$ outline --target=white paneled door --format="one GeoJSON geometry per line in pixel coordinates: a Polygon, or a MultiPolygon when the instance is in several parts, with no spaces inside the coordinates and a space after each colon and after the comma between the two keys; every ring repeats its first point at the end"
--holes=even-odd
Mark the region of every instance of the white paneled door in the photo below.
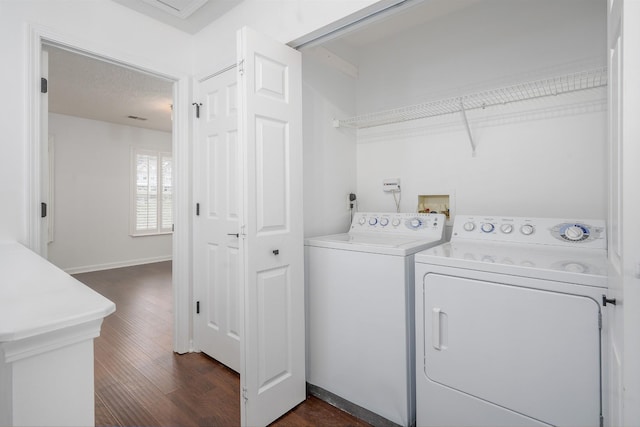
{"type": "Polygon", "coordinates": [[[240,100],[239,131],[242,162],[243,199],[241,211],[242,306],[243,335],[241,343],[242,424],[256,426],[268,424],[305,399],[305,352],[302,196],[301,57],[298,51],[268,39],[244,27],[238,34],[238,76],[240,100]]]}
{"type": "Polygon", "coordinates": [[[238,33],[238,66],[201,81],[198,87],[198,136],[194,151],[194,201],[196,208],[194,231],[194,272],[196,304],[195,329],[195,346],[241,374],[241,425],[265,426],[305,399],[305,351],[302,199],[301,60],[299,52],[245,28],[238,33]]]}
{"type": "Polygon", "coordinates": [[[237,124],[237,82],[235,70],[230,70],[200,82],[199,89],[199,100],[198,138],[194,148],[195,159],[194,200],[196,204],[196,217],[194,223],[194,273],[197,312],[195,330],[197,346],[205,353],[236,371],[240,371],[239,266],[239,154],[237,124]]]}
{"type": "Polygon", "coordinates": [[[640,169],[637,162],[640,157],[640,123],[637,118],[640,107],[640,78],[638,72],[640,68],[640,0],[608,0],[609,90],[609,169],[610,173],[608,226],[609,244],[609,298],[615,298],[618,304],[605,307],[609,316],[610,352],[610,374],[608,378],[609,402],[609,425],[626,426],[640,425],[640,333],[640,233],[640,190],[640,169]]]}

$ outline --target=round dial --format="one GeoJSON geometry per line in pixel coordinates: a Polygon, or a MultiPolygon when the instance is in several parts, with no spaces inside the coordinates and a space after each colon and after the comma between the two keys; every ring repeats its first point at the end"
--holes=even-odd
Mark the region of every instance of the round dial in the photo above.
{"type": "Polygon", "coordinates": [[[383,226],[387,226],[389,223],[389,219],[385,217],[380,219],[380,225],[383,226]]]}
{"type": "Polygon", "coordinates": [[[523,235],[530,235],[534,233],[535,229],[533,225],[529,224],[526,224],[521,226],[520,230],[523,235]]]}
{"type": "Polygon", "coordinates": [[[483,223],[481,226],[481,230],[486,233],[489,233],[493,231],[495,227],[494,226],[492,223],[483,223]]]}
{"type": "Polygon", "coordinates": [[[364,225],[366,223],[366,219],[365,217],[361,217],[358,222],[359,222],[360,225],[364,225]]]}
{"type": "Polygon", "coordinates": [[[421,226],[422,222],[421,220],[417,218],[413,218],[409,223],[410,227],[415,228],[417,228],[421,226]]]}
{"type": "Polygon", "coordinates": [[[511,224],[501,224],[500,229],[502,233],[506,234],[510,234],[513,230],[513,225],[511,224]]]}
{"type": "Polygon", "coordinates": [[[568,241],[575,242],[581,241],[587,239],[590,235],[589,228],[580,224],[569,224],[560,230],[561,237],[568,241]]]}
{"type": "Polygon", "coordinates": [[[574,273],[584,273],[589,269],[586,266],[578,262],[569,262],[564,265],[565,272],[566,271],[574,273]]]}
{"type": "Polygon", "coordinates": [[[464,230],[467,231],[473,231],[475,228],[475,224],[472,222],[466,222],[463,226],[464,230]]]}
{"type": "Polygon", "coordinates": [[[584,235],[582,228],[574,225],[574,226],[569,227],[565,230],[564,235],[566,239],[574,241],[580,240],[584,235]]]}
{"type": "Polygon", "coordinates": [[[398,218],[394,218],[392,221],[392,225],[395,227],[397,227],[399,224],[400,226],[401,220],[398,218]]]}
{"type": "Polygon", "coordinates": [[[376,225],[378,221],[377,218],[373,217],[369,219],[369,225],[373,225],[372,226],[376,225]]]}

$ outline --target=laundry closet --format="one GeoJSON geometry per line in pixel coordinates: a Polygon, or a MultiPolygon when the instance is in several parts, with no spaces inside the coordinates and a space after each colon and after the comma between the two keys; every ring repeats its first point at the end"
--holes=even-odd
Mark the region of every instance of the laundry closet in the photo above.
{"type": "Polygon", "coordinates": [[[301,48],[303,55],[303,95],[305,198],[305,236],[345,232],[350,220],[348,193],[356,193],[359,211],[396,211],[396,202],[390,193],[383,191],[382,182],[389,178],[400,179],[399,210],[406,213],[420,210],[425,196],[447,196],[449,213],[520,216],[606,218],[606,83],[606,3],[599,0],[440,0],[416,2],[330,38],[301,48]],[[503,104],[493,98],[496,93],[518,101],[503,104]],[[433,108],[446,103],[448,110],[443,113],[433,108]],[[420,118],[405,121],[406,115],[420,118]]]}

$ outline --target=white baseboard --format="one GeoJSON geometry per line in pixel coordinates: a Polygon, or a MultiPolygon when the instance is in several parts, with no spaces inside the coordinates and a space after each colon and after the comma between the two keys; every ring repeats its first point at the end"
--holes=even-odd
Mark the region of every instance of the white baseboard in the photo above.
{"type": "Polygon", "coordinates": [[[76,274],[97,271],[133,266],[168,261],[172,261],[172,256],[170,255],[157,257],[130,260],[108,263],[68,268],[62,269],[67,273],[71,275],[76,274]]]}

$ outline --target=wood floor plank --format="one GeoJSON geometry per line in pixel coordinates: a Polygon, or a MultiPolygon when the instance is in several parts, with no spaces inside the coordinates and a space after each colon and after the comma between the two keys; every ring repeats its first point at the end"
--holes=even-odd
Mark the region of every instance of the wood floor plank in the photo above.
{"type": "MultiPolygon", "coordinates": [[[[116,312],[104,319],[101,335],[94,341],[96,426],[185,426],[237,426],[240,422],[240,383],[238,374],[220,363],[201,353],[179,355],[172,352],[173,338],[172,333],[173,317],[171,277],[171,262],[164,262],[131,267],[79,274],[73,276],[116,303],[116,312]]],[[[310,397],[272,425],[283,427],[321,426],[334,427],[347,426],[364,427],[369,425],[315,397],[310,397]]]]}

